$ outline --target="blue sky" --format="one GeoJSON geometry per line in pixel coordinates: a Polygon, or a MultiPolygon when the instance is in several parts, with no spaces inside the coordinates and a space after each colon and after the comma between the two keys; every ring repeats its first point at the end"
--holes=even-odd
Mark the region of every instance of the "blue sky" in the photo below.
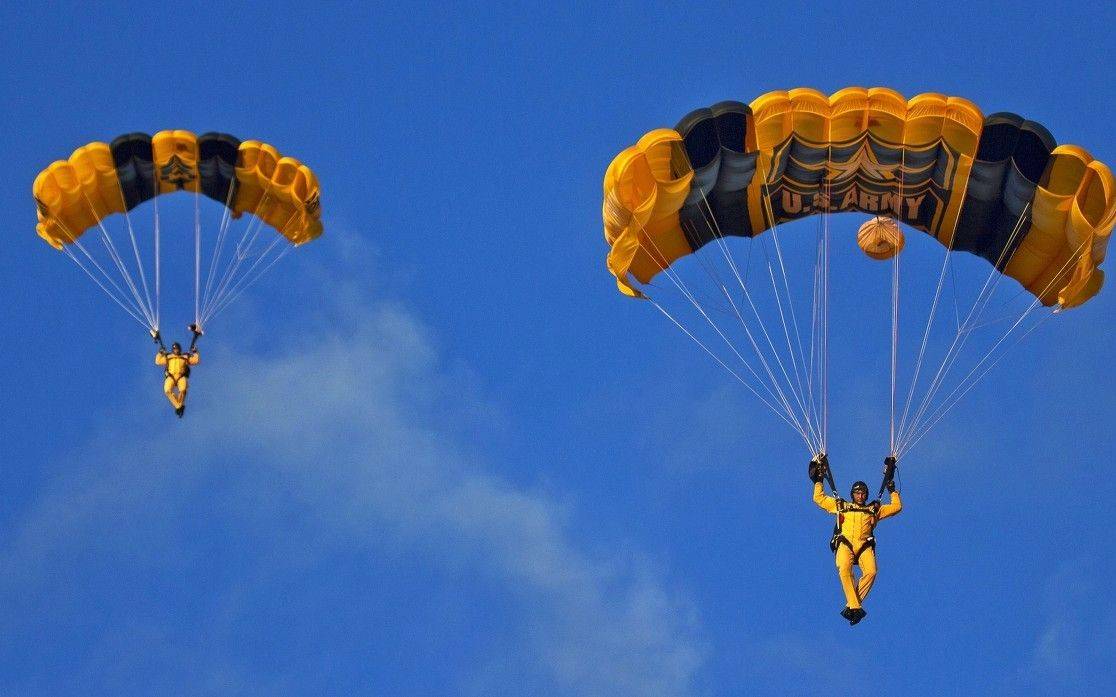
{"type": "MultiPolygon", "coordinates": [[[[1116,103],[1106,52],[1113,15],[1041,4],[993,8],[975,4],[717,7],[407,5],[392,9],[274,4],[200,10],[117,3],[94,10],[59,3],[0,8],[5,129],[0,134],[6,170],[0,194],[8,244],[0,258],[3,338],[0,444],[0,694],[105,694],[708,695],[821,693],[843,680],[905,694],[1102,694],[1116,649],[1112,523],[1112,292],[1047,324],[1004,361],[901,466],[906,511],[881,527],[880,573],[865,622],[852,630],[836,616],[842,602],[827,544],[829,521],[810,503],[804,450],[793,435],[648,306],[620,297],[603,266],[600,177],[612,156],[652,127],[671,126],[691,108],[807,84],[829,92],[853,84],[964,95],[989,111],[1016,110],[1108,162],[1116,161],[1110,122],[1116,103]],[[88,141],[168,128],[220,130],[267,141],[310,164],[322,179],[325,237],[291,256],[209,327],[184,421],[169,413],[146,336],[71,264],[35,237],[31,182],[42,167],[88,141]]],[[[843,479],[876,477],[886,428],[887,282],[868,285],[850,256],[834,288],[831,454],[843,479]]],[[[851,234],[860,220],[842,215],[834,230],[851,234]]],[[[933,244],[917,239],[913,251],[933,259],[933,244]]]]}

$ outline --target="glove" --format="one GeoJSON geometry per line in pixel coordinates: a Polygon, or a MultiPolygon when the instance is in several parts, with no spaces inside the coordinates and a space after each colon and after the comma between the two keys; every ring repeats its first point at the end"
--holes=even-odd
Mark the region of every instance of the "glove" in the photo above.
{"type": "Polygon", "coordinates": [[[894,493],[896,489],[894,481],[894,477],[897,461],[894,456],[887,456],[884,461],[884,468],[883,472],[884,478],[884,485],[889,493],[894,493]]]}
{"type": "Polygon", "coordinates": [[[820,483],[824,480],[828,467],[828,461],[827,456],[823,453],[812,458],[810,462],[808,471],[810,480],[815,483],[820,483]]]}

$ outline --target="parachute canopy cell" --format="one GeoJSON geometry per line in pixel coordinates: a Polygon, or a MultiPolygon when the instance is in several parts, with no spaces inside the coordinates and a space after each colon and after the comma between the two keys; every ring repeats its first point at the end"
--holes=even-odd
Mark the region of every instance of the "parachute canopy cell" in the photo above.
{"type": "Polygon", "coordinates": [[[929,92],[907,99],[892,89],[851,87],[829,95],[807,88],[766,93],[749,104],[724,102],[688,113],[673,129],[653,129],[614,159],[604,175],[604,235],[611,248],[606,263],[624,294],[641,297],[639,288],[675,261],[720,236],[755,236],[777,224],[819,213],[859,211],[897,220],[932,236],[948,249],[979,255],[1019,283],[1045,305],[1079,306],[1098,292],[1104,279],[1101,265],[1116,218],[1116,184],[1110,169],[1077,145],[1058,145],[1045,127],[1008,112],[986,116],[969,100],[929,92]]]}
{"type": "Polygon", "coordinates": [[[57,249],[76,241],[88,230],[110,215],[127,212],[153,197],[177,191],[200,193],[229,208],[234,218],[246,212],[256,216],[297,246],[321,236],[319,183],[312,170],[293,158],[282,156],[273,146],[254,140],[242,141],[225,133],[207,133],[200,136],[185,130],[164,130],[152,136],[142,133],[125,134],[108,143],[94,142],[75,150],[68,160],[52,162],[34,181],[33,192],[38,210],[37,234],[57,249]]]}

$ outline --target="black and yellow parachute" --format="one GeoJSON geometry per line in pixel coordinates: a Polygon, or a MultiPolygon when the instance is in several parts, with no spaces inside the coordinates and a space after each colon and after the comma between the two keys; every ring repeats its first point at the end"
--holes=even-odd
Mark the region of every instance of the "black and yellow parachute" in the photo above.
{"type": "MultiPolygon", "coordinates": [[[[719,235],[752,237],[777,224],[818,213],[861,211],[900,221],[932,236],[949,249],[977,254],[1020,283],[1044,305],[1077,306],[1097,294],[1104,279],[1100,268],[1116,217],[1116,183],[1110,169],[1077,145],[1059,145],[1043,126],[1010,113],[984,114],[969,100],[929,92],[909,99],[890,89],[850,87],[830,95],[804,88],[766,93],[750,103],[724,102],[689,113],[672,129],[653,129],[615,158],[605,173],[603,214],[606,239],[610,246],[607,263],[623,293],[640,298],[636,282],[645,284],[678,259],[698,249],[719,235]]],[[[860,243],[877,258],[886,258],[896,241],[866,230],[860,243]]]]}
{"type": "Polygon", "coordinates": [[[38,209],[37,233],[58,250],[110,215],[128,211],[156,196],[176,191],[199,192],[229,208],[235,216],[251,212],[297,245],[321,236],[319,183],[313,172],[294,158],[284,157],[271,145],[252,140],[242,141],[225,133],[208,133],[198,136],[185,130],[165,130],[152,136],[138,132],[122,135],[110,143],[94,142],[75,150],[68,160],[54,161],[34,180],[33,193],[38,209]]]}
{"type": "Polygon", "coordinates": [[[38,215],[37,234],[76,263],[115,302],[155,336],[159,337],[161,265],[162,249],[158,203],[162,195],[179,191],[194,194],[194,221],[170,218],[170,254],[179,259],[190,241],[194,252],[194,328],[199,328],[228,305],[290,250],[322,235],[320,183],[312,170],[297,159],[281,155],[275,147],[256,140],[241,140],[229,134],[212,132],[198,136],[187,130],[164,130],[155,134],[127,133],[108,143],[95,141],[75,150],[69,158],[51,163],[35,178],[32,189],[38,215]],[[220,224],[214,229],[202,225],[202,196],[223,206],[220,224]],[[138,216],[141,220],[152,211],[152,235],[149,240],[136,233],[131,214],[149,200],[153,205],[138,216]],[[230,230],[232,220],[245,220],[239,231],[230,230]],[[261,234],[262,225],[279,234],[261,234]],[[113,224],[117,214],[122,214],[125,223],[113,224]],[[95,244],[86,244],[85,235],[95,237],[95,244]]]}

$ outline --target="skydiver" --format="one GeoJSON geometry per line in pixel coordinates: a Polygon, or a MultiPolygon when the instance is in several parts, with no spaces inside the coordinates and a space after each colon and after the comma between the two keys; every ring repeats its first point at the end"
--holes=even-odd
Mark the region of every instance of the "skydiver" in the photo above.
{"type": "Polygon", "coordinates": [[[877,573],[874,528],[880,520],[898,514],[902,509],[902,503],[894,482],[895,458],[891,456],[885,459],[884,485],[890,494],[890,503],[882,504],[878,499],[868,503],[869,488],[865,482],[859,480],[853,484],[850,494],[851,502],[825,495],[822,483],[829,476],[827,456],[823,454],[810,460],[809,475],[813,485],[813,501],[822,509],[837,516],[831,547],[835,553],[835,560],[840,581],[847,603],[841,614],[852,626],[861,621],[867,614],[861,605],[872,587],[877,573]],[[854,580],[853,566],[860,566],[860,580],[854,580]]]}
{"type": "Polygon", "coordinates": [[[201,356],[196,348],[196,342],[202,334],[195,324],[189,327],[194,335],[188,352],[184,354],[181,345],[177,342],[173,342],[170,353],[166,350],[157,331],[153,335],[160,348],[155,358],[155,365],[164,366],[164,393],[174,409],[175,413],[179,418],[183,418],[191,367],[198,364],[201,356]]]}

